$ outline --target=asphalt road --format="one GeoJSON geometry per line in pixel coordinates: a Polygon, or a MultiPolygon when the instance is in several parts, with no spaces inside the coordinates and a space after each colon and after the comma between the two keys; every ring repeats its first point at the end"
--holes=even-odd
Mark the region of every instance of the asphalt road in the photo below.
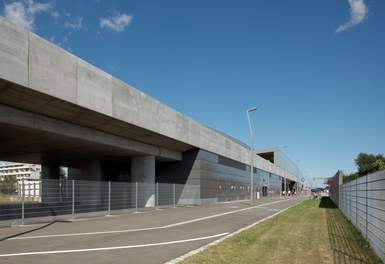
{"type": "Polygon", "coordinates": [[[182,207],[121,215],[33,225],[0,229],[0,263],[27,263],[31,264],[54,263],[83,263],[164,263],[177,258],[227,236],[239,230],[280,212],[306,199],[300,197],[257,199],[254,207],[250,207],[247,201],[221,203],[190,207],[182,207]]]}

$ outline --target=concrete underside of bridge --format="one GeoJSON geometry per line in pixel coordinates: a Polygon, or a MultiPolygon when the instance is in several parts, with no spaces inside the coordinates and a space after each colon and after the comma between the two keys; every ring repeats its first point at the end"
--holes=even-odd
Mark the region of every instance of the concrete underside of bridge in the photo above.
{"type": "MultiPolygon", "coordinates": [[[[43,164],[43,179],[58,179],[59,166],[69,167],[69,177],[82,180],[109,181],[173,182],[200,185],[202,198],[212,200],[247,197],[250,175],[250,151],[248,146],[232,138],[198,123],[134,88],[30,32],[0,17],[0,160],[7,161],[43,164]]],[[[281,168],[257,156],[254,160],[254,165],[266,179],[263,183],[256,170],[255,188],[262,188],[268,181],[270,189],[281,190],[282,174],[295,179],[281,168]]]]}

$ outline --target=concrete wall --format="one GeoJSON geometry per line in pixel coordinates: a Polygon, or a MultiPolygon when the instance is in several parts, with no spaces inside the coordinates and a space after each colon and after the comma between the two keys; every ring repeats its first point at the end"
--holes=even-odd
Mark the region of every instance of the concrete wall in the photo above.
{"type": "Polygon", "coordinates": [[[331,181],[331,185],[329,187],[329,195],[333,202],[338,206],[339,206],[339,186],[342,185],[343,181],[343,173],[340,169],[333,177],[331,181]]]}
{"type": "MultiPolygon", "coordinates": [[[[339,207],[346,217],[359,229],[362,234],[371,245],[381,259],[385,262],[385,170],[383,170],[357,179],[339,186],[339,207]]],[[[333,188],[335,190],[334,185],[333,188]]]]}
{"type": "MultiPolygon", "coordinates": [[[[161,149],[166,152],[178,151],[182,152],[195,147],[203,149],[242,163],[247,164],[250,159],[250,152],[247,146],[221,133],[202,125],[127,84],[119,80],[36,35],[0,17],[0,78],[27,88],[29,93],[42,98],[49,96],[52,100],[42,100],[41,105],[37,103],[28,106],[30,110],[43,112],[43,114],[55,118],[69,120],[88,127],[93,126],[107,132],[121,136],[132,138],[140,142],[149,143],[160,146],[169,146],[161,149]],[[131,129],[105,124],[117,120],[129,124],[131,129]],[[99,119],[90,120],[95,115],[99,119]],[[163,135],[160,141],[157,135],[163,135]],[[49,107],[56,103],[55,107],[49,107]]],[[[284,170],[257,156],[254,160],[254,166],[277,175],[284,176],[284,170]]],[[[296,179],[291,173],[285,175],[290,179],[296,179]]],[[[19,103],[21,108],[26,104],[19,103]]]]}

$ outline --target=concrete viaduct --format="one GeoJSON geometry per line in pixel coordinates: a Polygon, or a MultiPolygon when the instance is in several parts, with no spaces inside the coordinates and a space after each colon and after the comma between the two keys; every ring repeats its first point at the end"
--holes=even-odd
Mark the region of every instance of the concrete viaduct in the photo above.
{"type": "MultiPolygon", "coordinates": [[[[250,151],[246,145],[224,134],[203,125],[178,112],[162,103],[36,35],[0,17],[0,160],[9,161],[42,164],[43,168],[42,179],[59,179],[59,166],[69,167],[69,177],[74,179],[100,181],[163,182],[188,183],[202,186],[201,198],[207,202],[221,200],[220,187],[223,181],[231,179],[246,185],[250,183],[250,151]]],[[[275,164],[257,155],[254,159],[255,188],[262,184],[258,179],[258,170],[280,181],[275,187],[280,189],[284,177],[293,184],[297,181],[296,169],[291,169],[275,164]]]]}

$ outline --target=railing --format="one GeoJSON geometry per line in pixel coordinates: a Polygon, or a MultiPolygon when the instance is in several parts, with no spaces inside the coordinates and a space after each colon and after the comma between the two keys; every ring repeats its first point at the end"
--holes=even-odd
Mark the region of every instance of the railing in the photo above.
{"type": "Polygon", "coordinates": [[[5,225],[9,225],[9,220],[14,224],[22,224],[39,220],[49,220],[72,219],[86,215],[108,215],[140,210],[157,209],[164,207],[171,207],[196,205],[201,203],[200,186],[194,185],[173,184],[165,183],[140,183],[87,181],[67,180],[63,181],[55,180],[41,180],[37,185],[35,180],[32,188],[30,182],[26,180],[15,184],[15,190],[7,194],[1,194],[0,209],[0,226],[5,225]]]}
{"type": "Polygon", "coordinates": [[[385,170],[365,176],[339,186],[339,208],[350,221],[357,227],[379,256],[385,263],[385,170]]]}

